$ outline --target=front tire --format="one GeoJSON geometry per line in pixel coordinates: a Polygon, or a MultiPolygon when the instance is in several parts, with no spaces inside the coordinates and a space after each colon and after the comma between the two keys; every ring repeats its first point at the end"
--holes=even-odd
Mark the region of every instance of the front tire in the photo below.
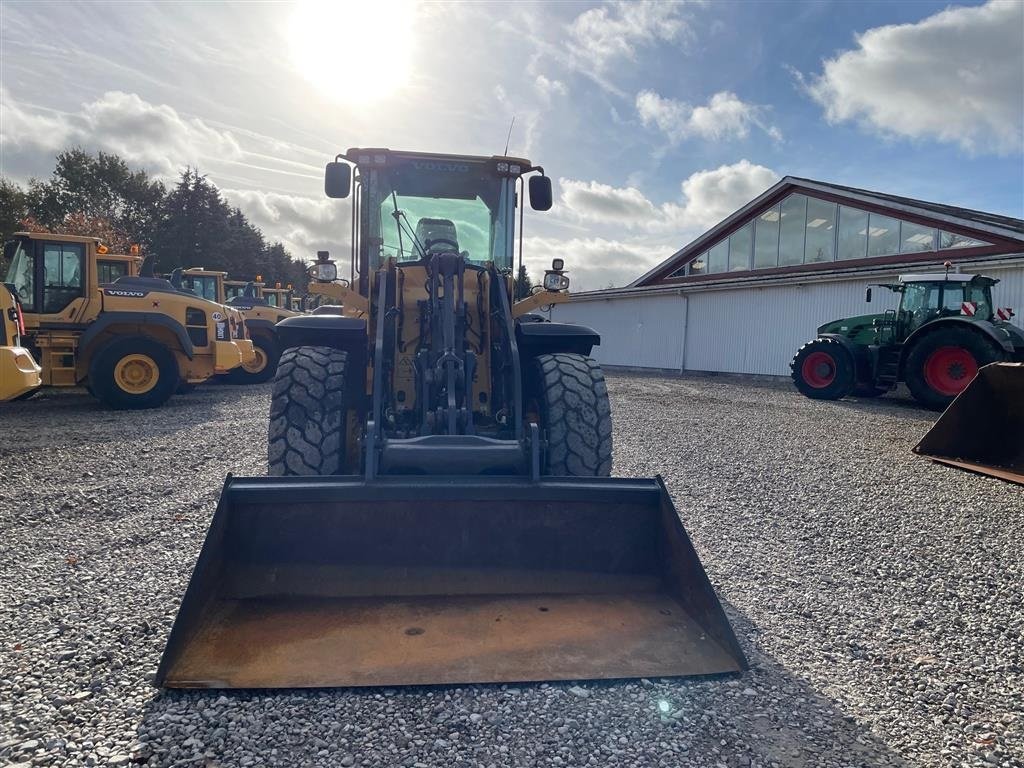
{"type": "Polygon", "coordinates": [[[590,358],[580,354],[558,353],[538,355],[533,362],[531,389],[539,407],[540,426],[546,433],[547,444],[545,474],[557,476],[610,477],[612,466],[612,425],[607,387],[600,365],[590,358]]]}
{"type": "Polygon", "coordinates": [[[347,353],[321,345],[285,349],[277,366],[271,402],[268,436],[268,454],[269,474],[273,476],[299,475],[304,476],[345,474],[348,470],[346,459],[346,429],[347,421],[345,389],[346,381],[347,353]]]}
{"type": "Polygon", "coordinates": [[[791,362],[791,377],[797,389],[806,396],[813,399],[837,400],[851,393],[855,385],[855,375],[854,362],[851,356],[838,340],[830,338],[818,338],[803,345],[798,351],[791,362]]]}
{"type": "Polygon", "coordinates": [[[934,330],[916,342],[907,356],[904,371],[904,380],[913,397],[923,406],[935,410],[944,410],[961,391],[966,388],[982,366],[1005,359],[1002,351],[976,331],[966,328],[947,328],[934,330]]]}
{"type": "Polygon", "coordinates": [[[274,378],[281,358],[281,349],[275,340],[264,337],[255,337],[253,343],[256,359],[247,366],[242,365],[231,370],[227,377],[231,383],[242,384],[254,384],[267,382],[274,378]]]}
{"type": "Polygon", "coordinates": [[[177,362],[171,350],[155,340],[142,336],[115,339],[94,354],[89,367],[88,386],[92,394],[108,407],[121,410],[130,410],[156,408],[166,403],[179,387],[180,380],[177,362]]]}

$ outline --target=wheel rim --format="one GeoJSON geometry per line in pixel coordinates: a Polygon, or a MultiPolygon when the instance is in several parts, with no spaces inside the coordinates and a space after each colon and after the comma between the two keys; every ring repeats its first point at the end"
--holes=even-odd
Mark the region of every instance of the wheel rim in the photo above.
{"type": "Polygon", "coordinates": [[[115,367],[114,378],[117,385],[124,392],[134,395],[142,395],[151,391],[157,384],[159,380],[159,367],[151,357],[143,354],[130,354],[120,359],[115,367]]]}
{"type": "Polygon", "coordinates": [[[946,346],[935,349],[928,357],[924,366],[924,379],[931,389],[945,396],[954,396],[960,393],[975,376],[978,370],[977,362],[969,351],[963,347],[946,346]]]}
{"type": "Polygon", "coordinates": [[[268,361],[267,356],[259,346],[254,347],[255,357],[251,362],[243,365],[244,370],[251,374],[257,374],[261,372],[266,368],[268,361]]]}
{"type": "Polygon", "coordinates": [[[811,386],[818,389],[827,387],[835,380],[837,369],[835,360],[829,353],[821,351],[814,351],[804,359],[801,369],[802,376],[805,382],[811,386]]]}

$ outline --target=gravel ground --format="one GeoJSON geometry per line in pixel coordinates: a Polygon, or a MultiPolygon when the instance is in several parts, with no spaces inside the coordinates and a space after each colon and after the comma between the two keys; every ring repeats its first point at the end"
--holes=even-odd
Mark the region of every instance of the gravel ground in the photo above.
{"type": "Polygon", "coordinates": [[[680,379],[610,376],[616,441],[616,475],[663,475],[753,666],[737,679],[679,680],[271,693],[159,692],[149,685],[226,474],[263,474],[268,387],[206,387],[161,410],[130,414],[101,411],[85,393],[59,392],[0,409],[2,477],[0,490],[0,761],[24,765],[415,766],[728,766],[1024,766],[1024,629],[1022,488],[929,463],[908,453],[934,416],[898,399],[815,403],[786,388],[713,377],[680,379]]]}

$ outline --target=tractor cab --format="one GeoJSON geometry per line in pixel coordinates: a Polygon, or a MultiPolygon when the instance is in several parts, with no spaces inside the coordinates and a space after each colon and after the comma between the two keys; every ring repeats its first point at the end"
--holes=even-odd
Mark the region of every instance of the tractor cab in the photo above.
{"type": "MultiPolygon", "coordinates": [[[[925,273],[901,275],[897,283],[880,285],[901,295],[898,309],[888,311],[879,325],[881,330],[891,332],[895,337],[892,341],[902,341],[915,331],[933,320],[954,316],[962,316],[996,322],[1000,320],[992,300],[992,287],[1000,280],[982,275],[925,273]]],[[[1012,316],[1012,310],[1002,310],[1003,314],[1012,316]]]]}

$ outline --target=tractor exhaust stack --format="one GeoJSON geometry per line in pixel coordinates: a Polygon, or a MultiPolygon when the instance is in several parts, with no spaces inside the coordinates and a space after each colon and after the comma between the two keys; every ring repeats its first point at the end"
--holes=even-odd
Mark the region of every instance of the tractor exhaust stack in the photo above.
{"type": "Polygon", "coordinates": [[[515,477],[390,477],[368,482],[360,477],[229,478],[154,680],[157,685],[178,688],[261,688],[449,684],[698,675],[740,672],[747,662],[661,479],[549,478],[537,482],[515,477]]]}
{"type": "Polygon", "coordinates": [[[1024,363],[994,363],[981,368],[971,383],[949,406],[913,451],[936,461],[1024,485],[1024,363]]]}

